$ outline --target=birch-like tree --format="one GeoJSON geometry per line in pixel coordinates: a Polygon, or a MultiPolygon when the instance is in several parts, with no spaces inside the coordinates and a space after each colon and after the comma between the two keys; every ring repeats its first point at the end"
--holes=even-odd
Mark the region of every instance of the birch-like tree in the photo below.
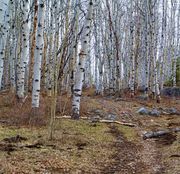
{"type": "Polygon", "coordinates": [[[9,30],[9,7],[8,9],[9,0],[1,0],[0,3],[0,88],[1,90],[2,80],[3,73],[4,67],[5,51],[6,44],[7,38],[7,37],[9,30]]]}
{"type": "Polygon", "coordinates": [[[18,76],[17,82],[18,80],[17,90],[17,94],[19,98],[24,98],[25,90],[25,74],[27,66],[29,59],[29,39],[30,25],[29,18],[30,6],[30,2],[29,0],[26,0],[22,1],[22,20],[22,27],[21,42],[22,46],[21,51],[20,64],[19,62],[20,66],[18,67],[18,71],[17,78],[18,76]]]}
{"type": "Polygon", "coordinates": [[[77,119],[79,119],[80,109],[80,101],[82,93],[82,89],[84,80],[85,66],[85,62],[87,58],[88,54],[89,41],[89,37],[91,28],[92,15],[93,11],[93,1],[91,0],[89,0],[89,4],[87,12],[84,23],[81,39],[81,49],[79,55],[79,61],[76,74],[75,75],[75,82],[73,91],[72,108],[72,118],[77,119]]]}
{"type": "Polygon", "coordinates": [[[96,95],[112,95],[123,96],[125,90],[129,97],[135,96],[138,89],[143,87],[146,99],[150,98],[155,99],[160,103],[160,91],[167,85],[174,87],[178,85],[178,62],[180,51],[180,41],[179,37],[180,25],[180,3],[176,0],[96,0],[92,1],[72,0],[63,1],[53,0],[19,0],[15,1],[9,0],[0,0],[0,89],[10,89],[21,99],[25,99],[25,96],[32,95],[32,108],[39,108],[40,98],[40,90],[47,94],[51,101],[51,113],[52,123],[55,116],[56,110],[56,102],[59,95],[64,92],[68,93],[72,98],[72,118],[78,119],[80,115],[80,104],[83,88],[90,88],[95,87],[95,91],[96,95]]]}
{"type": "Polygon", "coordinates": [[[40,91],[41,73],[41,68],[43,53],[44,40],[43,38],[44,26],[45,8],[45,0],[39,0],[38,11],[38,25],[36,37],[36,42],[35,57],[34,55],[35,60],[34,62],[34,66],[33,73],[34,71],[33,79],[33,83],[32,100],[32,106],[33,108],[37,108],[39,107],[40,91]]]}

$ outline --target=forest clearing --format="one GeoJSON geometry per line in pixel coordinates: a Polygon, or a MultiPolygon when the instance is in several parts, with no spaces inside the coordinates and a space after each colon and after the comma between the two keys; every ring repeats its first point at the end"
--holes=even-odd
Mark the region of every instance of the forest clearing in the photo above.
{"type": "MultiPolygon", "coordinates": [[[[127,174],[131,173],[142,174],[156,174],[160,173],[173,174],[178,174],[180,171],[180,153],[180,133],[173,133],[150,139],[143,139],[143,135],[147,132],[152,131],[163,130],[180,127],[180,120],[179,113],[169,114],[163,113],[158,116],[146,115],[142,115],[136,112],[143,107],[148,109],[157,108],[161,109],[176,108],[180,109],[180,100],[163,100],[161,104],[152,101],[146,102],[136,99],[133,100],[130,98],[123,99],[109,96],[105,97],[95,96],[93,89],[88,89],[83,98],[82,113],[83,116],[88,116],[90,120],[83,120],[59,119],[61,112],[57,111],[57,118],[54,127],[53,140],[48,140],[48,124],[43,121],[49,119],[45,116],[48,112],[43,116],[39,118],[38,122],[34,123],[29,123],[30,116],[28,108],[30,100],[26,101],[23,106],[12,105],[12,101],[7,96],[9,95],[3,95],[5,103],[1,101],[0,124],[0,163],[1,173],[82,173],[105,173],[109,174],[114,173],[127,174]],[[135,126],[131,127],[114,123],[98,123],[97,118],[113,120],[114,119],[123,122],[135,124],[135,126]],[[23,107],[23,112],[21,111],[23,107]]],[[[64,94],[58,104],[59,106],[63,100],[63,107],[66,102],[66,108],[64,115],[70,114],[70,97],[68,101],[64,94]]],[[[42,105],[41,111],[44,109],[42,105]]]]}
{"type": "Polygon", "coordinates": [[[0,0],[0,174],[125,174],[180,174],[180,0],[14,0],[0,0]]]}

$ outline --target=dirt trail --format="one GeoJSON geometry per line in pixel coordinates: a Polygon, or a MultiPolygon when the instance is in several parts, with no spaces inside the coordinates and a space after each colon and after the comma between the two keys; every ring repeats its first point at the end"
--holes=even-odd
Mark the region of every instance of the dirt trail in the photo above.
{"type": "Polygon", "coordinates": [[[109,126],[111,134],[116,138],[116,142],[112,145],[116,148],[116,150],[112,157],[111,157],[113,160],[109,165],[105,167],[103,172],[101,173],[108,174],[118,173],[127,174],[143,174],[148,173],[147,166],[145,162],[143,160],[140,155],[140,151],[142,147],[139,145],[135,145],[137,144],[128,141],[118,129],[117,126],[113,125],[111,125],[109,126]]]}
{"type": "MultiPolygon", "coordinates": [[[[138,174],[161,174],[166,173],[167,167],[168,166],[164,166],[162,152],[157,146],[157,142],[162,140],[143,140],[141,136],[144,132],[144,130],[148,130],[151,123],[154,118],[149,118],[149,125],[147,119],[144,125],[142,117],[138,118],[136,114],[133,114],[136,112],[133,106],[138,107],[143,106],[138,103],[128,102],[122,101],[125,103],[115,102],[110,99],[105,100],[100,98],[95,100],[103,107],[103,112],[104,110],[107,115],[109,111],[119,115],[119,119],[125,121],[129,121],[133,123],[137,124],[137,127],[133,129],[138,133],[139,138],[137,142],[133,142],[129,141],[124,137],[123,133],[118,130],[116,125],[111,124],[109,127],[112,135],[116,138],[116,142],[111,147],[116,149],[115,153],[111,156],[110,161],[111,161],[104,169],[102,173],[108,174],[112,173],[121,174],[129,174],[133,173],[138,174]]],[[[153,127],[158,128],[159,124],[155,122],[153,127]]],[[[175,169],[171,174],[177,174],[175,169]]],[[[165,118],[163,121],[167,120],[165,118]]]]}
{"type": "Polygon", "coordinates": [[[138,154],[140,155],[142,160],[143,160],[146,166],[147,172],[147,174],[163,174],[165,171],[164,167],[161,160],[162,156],[158,150],[156,148],[154,143],[150,142],[141,142],[142,146],[141,152],[138,154]]]}
{"type": "MultiPolygon", "coordinates": [[[[158,151],[155,145],[152,141],[145,141],[131,142],[126,139],[122,133],[118,130],[116,125],[111,125],[109,126],[111,134],[116,138],[116,142],[111,146],[117,149],[111,158],[111,161],[113,160],[113,162],[111,162],[104,169],[103,173],[108,174],[118,173],[119,174],[160,174],[164,173],[164,168],[161,159],[161,155],[158,151]]],[[[138,127],[138,134],[142,133],[138,127]]]]}

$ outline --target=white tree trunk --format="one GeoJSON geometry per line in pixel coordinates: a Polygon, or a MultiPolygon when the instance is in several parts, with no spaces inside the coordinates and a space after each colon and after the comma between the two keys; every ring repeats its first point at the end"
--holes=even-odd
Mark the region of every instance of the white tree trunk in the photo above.
{"type": "Polygon", "coordinates": [[[22,34],[22,49],[20,63],[20,73],[18,77],[18,78],[17,94],[19,98],[24,98],[25,90],[25,74],[26,68],[29,58],[29,34],[30,30],[29,21],[29,16],[30,2],[27,0],[25,0],[21,3],[23,3],[23,8],[24,6],[23,13],[23,17],[22,34]]]}
{"type": "Polygon", "coordinates": [[[6,40],[8,32],[9,22],[8,23],[9,17],[8,6],[9,0],[1,0],[0,3],[0,90],[1,88],[2,80],[4,65],[5,49],[6,44],[6,40]]]}
{"type": "Polygon", "coordinates": [[[73,92],[72,109],[72,117],[75,119],[79,119],[80,107],[80,101],[82,92],[82,88],[84,80],[85,66],[85,64],[88,52],[88,45],[89,41],[90,27],[92,18],[93,4],[92,0],[89,1],[89,6],[87,14],[85,19],[84,26],[82,34],[82,38],[81,43],[82,45],[81,50],[79,54],[79,62],[77,70],[75,77],[75,82],[73,92]]]}
{"type": "Polygon", "coordinates": [[[45,7],[45,0],[39,0],[38,13],[38,24],[36,40],[35,58],[34,68],[33,70],[34,74],[33,79],[33,84],[32,101],[32,107],[34,108],[38,108],[39,106],[40,90],[41,72],[41,62],[43,54],[43,44],[44,46],[43,34],[44,28],[43,30],[44,25],[45,7]]]}
{"type": "Polygon", "coordinates": [[[133,16],[134,18],[133,13],[133,1],[131,1],[131,8],[130,21],[131,19],[130,26],[130,37],[131,55],[130,60],[131,58],[131,82],[130,87],[131,93],[131,97],[134,97],[135,91],[135,64],[134,49],[134,31],[133,16]]]}

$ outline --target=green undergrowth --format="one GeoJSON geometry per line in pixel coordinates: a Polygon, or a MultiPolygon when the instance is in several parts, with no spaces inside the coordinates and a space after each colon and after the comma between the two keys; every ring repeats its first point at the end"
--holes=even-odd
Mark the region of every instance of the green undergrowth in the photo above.
{"type": "Polygon", "coordinates": [[[118,126],[118,129],[128,141],[130,141],[134,142],[134,143],[138,141],[139,139],[140,138],[135,130],[135,128],[124,126],[120,126],[122,125],[118,126]]]}
{"type": "MultiPolygon", "coordinates": [[[[86,140],[90,143],[97,143],[110,142],[114,141],[115,138],[113,136],[109,131],[109,129],[108,124],[102,123],[92,123],[83,120],[77,121],[65,119],[56,120],[55,131],[53,136],[55,140],[62,139],[63,137],[67,137],[67,141],[68,141],[68,137],[77,139],[81,137],[86,140]]],[[[8,137],[12,137],[18,135],[23,136],[31,140],[36,139],[39,137],[42,137],[47,140],[48,130],[46,127],[41,128],[21,127],[10,127],[0,126],[0,140],[1,140],[8,137]]],[[[134,128],[129,127],[120,125],[116,125],[118,129],[128,141],[133,141],[137,140],[137,134],[134,130],[134,128]]]]}
{"type": "Polygon", "coordinates": [[[61,120],[57,123],[56,124],[56,133],[59,129],[60,132],[61,130],[63,134],[68,135],[72,135],[81,136],[85,138],[90,142],[95,142],[100,143],[106,141],[106,142],[114,140],[112,135],[107,133],[109,128],[108,127],[106,124],[96,123],[90,123],[87,121],[82,121],[84,120],[79,121],[67,120],[61,120]]]}
{"type": "MultiPolygon", "coordinates": [[[[91,123],[86,120],[86,121],[81,120],[77,121],[66,119],[60,119],[56,121],[55,130],[53,134],[53,140],[48,140],[48,131],[47,127],[38,128],[18,127],[6,127],[0,126],[0,141],[5,138],[9,138],[18,135],[22,136],[27,138],[27,141],[20,142],[22,144],[33,144],[41,141],[42,145],[40,148],[31,148],[33,149],[25,148],[19,149],[10,153],[12,154],[10,155],[3,151],[0,152],[0,167],[2,167],[4,173],[17,173],[15,172],[24,173],[35,173],[52,172],[62,173],[68,171],[67,173],[76,173],[80,172],[87,173],[90,171],[93,173],[97,173],[102,169],[99,167],[109,162],[109,160],[116,150],[113,145],[117,138],[111,132],[109,124],[101,123],[91,123]],[[6,163],[6,165],[2,164],[6,163]]],[[[125,127],[127,126],[116,125],[119,130],[128,141],[133,141],[137,140],[137,135],[133,128],[125,127]]]]}
{"type": "Polygon", "coordinates": [[[46,132],[44,128],[34,128],[18,127],[10,127],[0,126],[0,141],[4,139],[5,138],[13,137],[14,136],[19,135],[23,137],[25,137],[29,140],[36,140],[38,137],[46,135],[46,132]]]}

